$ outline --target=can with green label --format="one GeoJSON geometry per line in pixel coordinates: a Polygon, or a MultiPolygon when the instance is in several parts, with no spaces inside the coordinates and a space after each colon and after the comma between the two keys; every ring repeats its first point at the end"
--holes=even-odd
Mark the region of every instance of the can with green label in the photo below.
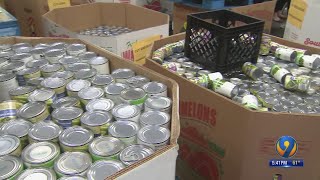
{"type": "Polygon", "coordinates": [[[310,87],[310,78],[309,78],[305,76],[299,76],[297,77],[289,75],[285,77],[285,80],[284,87],[289,90],[294,90],[304,92],[308,91],[308,90],[310,87]]]}
{"type": "Polygon", "coordinates": [[[242,67],[242,71],[248,76],[253,79],[256,80],[261,77],[263,76],[264,72],[264,71],[253,64],[249,62],[245,62],[247,63],[244,63],[242,67]]]}
{"type": "Polygon", "coordinates": [[[60,134],[59,138],[60,146],[64,152],[69,151],[69,152],[80,151],[88,151],[88,147],[91,141],[93,140],[94,136],[93,132],[91,130],[84,128],[80,126],[74,126],[66,129],[60,134]]]}
{"type": "Polygon", "coordinates": [[[94,161],[105,159],[111,159],[118,160],[119,158],[119,154],[121,151],[121,150],[125,148],[125,144],[120,140],[116,138],[112,137],[100,136],[92,141],[89,146],[89,151],[94,161]]]}
{"type": "Polygon", "coordinates": [[[130,88],[128,89],[124,89],[120,94],[120,98],[124,104],[136,105],[140,107],[140,109],[143,109],[143,105],[145,101],[147,98],[147,94],[143,89],[139,88],[130,88]]]}
{"type": "Polygon", "coordinates": [[[10,96],[12,100],[17,100],[19,102],[23,103],[23,104],[28,102],[28,98],[31,93],[36,89],[34,86],[20,86],[16,88],[9,91],[10,96]]]}
{"type": "Polygon", "coordinates": [[[16,136],[20,139],[20,142],[23,149],[29,142],[28,141],[28,134],[29,130],[32,126],[32,123],[23,119],[13,119],[3,124],[1,128],[1,133],[4,134],[8,134],[16,136]]]}
{"type": "Polygon", "coordinates": [[[0,157],[0,179],[12,180],[16,180],[17,176],[23,171],[23,164],[20,158],[14,156],[8,155],[6,156],[4,156],[0,157]]]}
{"type": "Polygon", "coordinates": [[[291,74],[288,70],[280,67],[279,65],[275,64],[274,64],[271,69],[270,72],[271,76],[273,76],[278,82],[283,83],[284,83],[285,79],[286,76],[291,74]]]}
{"type": "Polygon", "coordinates": [[[108,133],[108,128],[110,125],[112,121],[112,116],[109,112],[99,111],[94,111],[90,112],[85,112],[81,118],[81,126],[82,126],[86,128],[91,129],[94,134],[95,137],[102,135],[107,135],[108,133]]]}

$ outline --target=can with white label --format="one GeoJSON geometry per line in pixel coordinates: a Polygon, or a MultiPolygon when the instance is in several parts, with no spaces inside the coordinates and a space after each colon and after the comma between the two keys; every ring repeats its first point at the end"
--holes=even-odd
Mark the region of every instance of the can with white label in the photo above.
{"type": "Polygon", "coordinates": [[[97,70],[97,74],[110,74],[109,60],[107,58],[103,57],[95,57],[89,60],[89,65],[90,63],[91,67],[97,70]]]}
{"type": "Polygon", "coordinates": [[[121,162],[127,166],[129,166],[151,155],[155,152],[154,151],[151,147],[145,145],[139,144],[135,144],[130,146],[129,146],[122,150],[119,156],[121,162]]]}
{"type": "Polygon", "coordinates": [[[46,89],[42,88],[43,89],[37,89],[31,93],[28,99],[31,102],[42,102],[46,103],[49,108],[56,99],[56,96],[55,91],[50,89],[46,89]]]}
{"type": "Polygon", "coordinates": [[[130,121],[116,121],[109,126],[108,131],[110,136],[120,139],[126,146],[128,146],[136,143],[137,139],[137,135],[139,128],[138,124],[134,122],[130,121]]]}
{"type": "Polygon", "coordinates": [[[139,144],[143,144],[148,146],[155,150],[157,150],[161,149],[167,145],[169,144],[170,132],[168,129],[160,126],[153,126],[149,125],[140,129],[137,136],[137,143],[139,144]]]}
{"type": "Polygon", "coordinates": [[[291,75],[291,73],[287,70],[285,68],[281,68],[279,65],[275,64],[274,64],[271,69],[270,72],[271,76],[272,76],[279,82],[283,84],[285,80],[285,78],[287,75],[291,75]]]}

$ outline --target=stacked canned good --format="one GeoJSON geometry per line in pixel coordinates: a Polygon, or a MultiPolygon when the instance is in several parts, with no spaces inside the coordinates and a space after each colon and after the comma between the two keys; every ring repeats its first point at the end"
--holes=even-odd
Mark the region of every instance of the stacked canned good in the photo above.
{"type": "Polygon", "coordinates": [[[133,31],[132,29],[126,27],[114,26],[98,26],[98,27],[87,29],[80,31],[79,34],[82,35],[96,36],[105,37],[117,36],[123,34],[129,33],[133,31]]]}
{"type": "Polygon", "coordinates": [[[164,67],[182,76],[199,85],[210,89],[235,101],[250,109],[262,111],[269,111],[295,113],[320,114],[320,55],[317,54],[307,55],[309,53],[305,50],[284,46],[271,41],[270,37],[265,36],[261,45],[260,55],[256,64],[248,62],[243,64],[242,68],[226,73],[214,72],[210,72],[200,65],[193,63],[189,58],[185,57],[183,52],[184,40],[164,46],[154,52],[152,58],[155,61],[160,63],[164,67]]]}
{"type": "Polygon", "coordinates": [[[82,179],[101,180],[149,156],[169,143],[171,118],[171,100],[167,95],[167,85],[151,80],[146,77],[136,74],[130,69],[115,69],[110,73],[108,58],[98,56],[93,52],[88,52],[85,44],[68,44],[59,42],[51,44],[38,44],[34,46],[28,43],[22,43],[11,45],[1,45],[0,101],[0,120],[1,124],[0,133],[0,179],[58,179],[82,179]]]}

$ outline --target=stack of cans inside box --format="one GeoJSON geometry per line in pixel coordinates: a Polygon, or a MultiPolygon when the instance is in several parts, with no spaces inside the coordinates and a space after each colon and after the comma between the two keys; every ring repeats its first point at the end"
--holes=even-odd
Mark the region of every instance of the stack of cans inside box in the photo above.
{"type": "Polygon", "coordinates": [[[79,32],[80,35],[84,35],[97,36],[106,37],[115,36],[132,32],[133,30],[129,28],[125,27],[115,26],[98,26],[98,27],[86,29],[79,32]]]}
{"type": "Polygon", "coordinates": [[[21,43],[10,45],[6,44],[0,45],[0,120],[1,124],[0,133],[0,165],[0,179],[70,179],[86,179],[95,180],[104,179],[126,167],[147,157],[168,144],[170,137],[171,113],[171,100],[167,95],[167,86],[157,81],[151,81],[146,77],[137,74],[131,69],[115,69],[110,73],[109,60],[92,52],[88,51],[85,44],[69,44],[62,42],[32,45],[28,43],[21,43]]]}
{"type": "Polygon", "coordinates": [[[210,89],[235,101],[252,110],[281,112],[296,113],[316,114],[320,113],[320,55],[316,54],[310,54],[305,50],[285,46],[271,41],[270,37],[263,35],[260,51],[260,55],[256,63],[246,62],[239,69],[224,73],[216,72],[211,72],[201,65],[193,63],[191,59],[185,57],[183,52],[184,46],[184,40],[174,43],[166,45],[160,48],[153,53],[152,59],[168,69],[182,76],[199,85],[210,89]]]}

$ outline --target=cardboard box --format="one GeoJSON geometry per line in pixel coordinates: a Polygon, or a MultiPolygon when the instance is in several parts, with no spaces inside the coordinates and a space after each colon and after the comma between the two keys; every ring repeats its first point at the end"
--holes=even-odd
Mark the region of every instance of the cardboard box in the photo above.
{"type": "Polygon", "coordinates": [[[142,40],[151,36],[158,35],[165,37],[169,35],[169,16],[152,10],[128,4],[120,3],[92,3],[94,4],[89,4],[58,9],[51,11],[44,15],[44,27],[46,36],[61,37],[75,37],[99,46],[120,56],[129,60],[133,60],[132,44],[138,40],[142,40]],[[102,37],[83,35],[79,35],[78,32],[85,29],[97,27],[101,25],[113,25],[117,26],[128,27],[134,30],[133,32],[111,37],[102,37]]]}
{"type": "MultiPolygon", "coordinates": [[[[302,179],[317,180],[320,178],[320,173],[316,167],[320,166],[318,153],[320,149],[319,137],[320,115],[309,115],[267,112],[258,112],[247,109],[237,104],[231,100],[210,90],[195,84],[184,78],[164,68],[160,65],[152,60],[148,59],[145,66],[174,80],[179,84],[180,106],[179,106],[181,129],[181,135],[178,140],[179,146],[179,154],[177,162],[177,175],[182,179],[257,180],[271,180],[275,174],[281,174],[284,179],[298,180],[302,179]],[[304,168],[272,168],[268,166],[271,159],[282,159],[275,150],[275,146],[278,138],[285,135],[292,136],[297,140],[298,146],[298,150],[293,159],[304,159],[304,168]]],[[[180,34],[154,42],[153,51],[169,43],[173,43],[185,38],[185,34],[180,34]]],[[[308,49],[312,53],[320,53],[319,49],[308,47],[281,39],[272,37],[273,41],[289,46],[308,49]]]]}
{"type": "Polygon", "coordinates": [[[137,73],[146,77],[154,81],[158,81],[164,83],[168,88],[168,95],[172,100],[171,128],[171,133],[170,144],[138,163],[136,163],[120,171],[116,174],[108,179],[118,179],[122,180],[141,179],[148,179],[159,180],[168,179],[174,180],[175,176],[175,167],[178,148],[177,139],[179,135],[180,131],[180,126],[178,110],[178,88],[177,83],[169,79],[142,66],[136,65],[134,63],[127,61],[104,50],[94,45],[88,44],[83,41],[75,39],[43,38],[39,38],[11,37],[9,38],[0,38],[0,44],[11,44],[15,43],[28,42],[32,44],[45,43],[61,42],[61,41],[69,43],[82,43],[87,45],[87,49],[109,59],[110,66],[111,70],[119,68],[127,68],[131,69],[137,73]]]}
{"type": "Polygon", "coordinates": [[[317,22],[315,18],[320,17],[319,7],[320,9],[320,1],[312,0],[292,0],[291,3],[285,31],[284,36],[285,39],[293,41],[304,44],[310,46],[320,48],[320,35],[317,29],[317,22]]]}
{"type": "MultiPolygon", "coordinates": [[[[245,6],[235,7],[230,9],[236,12],[251,16],[265,21],[265,25],[264,30],[265,33],[270,33],[273,19],[273,15],[276,2],[275,0],[271,1],[262,3],[245,6]]],[[[187,6],[180,3],[175,3],[174,6],[173,16],[174,28],[174,34],[185,32],[187,15],[193,13],[204,11],[208,11],[207,9],[203,9],[187,6]]]]}

